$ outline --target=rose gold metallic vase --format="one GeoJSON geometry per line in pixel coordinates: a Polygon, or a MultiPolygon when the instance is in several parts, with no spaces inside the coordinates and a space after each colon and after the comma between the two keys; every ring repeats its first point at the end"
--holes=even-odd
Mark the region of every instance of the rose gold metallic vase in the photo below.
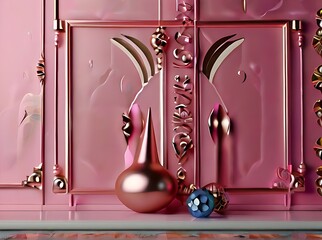
{"type": "Polygon", "coordinates": [[[151,115],[151,110],[149,109],[144,131],[141,137],[134,159],[133,164],[127,169],[122,172],[116,180],[115,189],[117,196],[123,204],[134,211],[142,213],[147,213],[156,212],[164,208],[175,198],[177,190],[177,180],[161,165],[159,161],[153,125],[151,115]]]}

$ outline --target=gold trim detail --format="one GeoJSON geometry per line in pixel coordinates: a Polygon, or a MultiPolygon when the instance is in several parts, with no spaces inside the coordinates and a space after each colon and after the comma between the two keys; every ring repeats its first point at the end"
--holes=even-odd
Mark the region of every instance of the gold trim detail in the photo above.
{"type": "Polygon", "coordinates": [[[55,110],[54,115],[54,163],[53,172],[54,176],[53,180],[52,191],[54,193],[67,193],[67,186],[68,182],[66,178],[62,172],[62,170],[59,165],[58,156],[58,58],[59,38],[60,32],[65,31],[63,26],[64,22],[59,19],[59,0],[54,0],[54,14],[53,29],[55,33],[54,40],[55,51],[54,54],[54,106],[55,110]]]}
{"type": "Polygon", "coordinates": [[[163,61],[164,49],[166,46],[169,39],[165,31],[166,28],[162,26],[161,26],[156,29],[156,31],[152,34],[151,39],[151,45],[153,48],[157,57],[157,67],[159,71],[163,68],[163,61]]]}
{"type": "Polygon", "coordinates": [[[52,189],[53,193],[67,193],[67,185],[68,183],[66,178],[62,173],[62,171],[59,165],[57,164],[56,166],[55,164],[53,170],[54,176],[52,189]]]}
{"type": "Polygon", "coordinates": [[[38,62],[36,67],[37,71],[37,76],[39,80],[42,85],[44,84],[45,76],[45,61],[43,56],[42,54],[38,62]]]}
{"type": "Polygon", "coordinates": [[[318,138],[313,148],[316,153],[316,155],[321,161],[322,159],[322,137],[318,138]]]}
{"type": "Polygon", "coordinates": [[[293,182],[291,190],[293,190],[295,192],[304,192],[305,190],[305,179],[306,167],[304,163],[301,163],[296,170],[292,172],[292,178],[294,179],[293,182]]]}
{"type": "Polygon", "coordinates": [[[306,166],[304,162],[303,140],[303,131],[304,133],[303,118],[304,114],[303,113],[303,79],[304,79],[303,74],[303,43],[302,22],[299,20],[292,20],[291,25],[292,31],[296,33],[297,33],[297,39],[299,50],[299,62],[300,66],[299,70],[300,80],[300,101],[301,99],[300,108],[300,113],[301,117],[300,126],[301,139],[300,146],[300,157],[301,157],[300,161],[301,161],[297,169],[292,172],[292,178],[293,182],[291,188],[296,192],[304,192],[305,190],[305,180],[306,166]]]}
{"type": "Polygon", "coordinates": [[[321,91],[322,93],[322,65],[321,65],[316,68],[315,69],[312,75],[312,83],[316,89],[321,91]]]}
{"type": "Polygon", "coordinates": [[[243,10],[244,13],[247,13],[247,0],[242,0],[243,10]]]}
{"type": "Polygon", "coordinates": [[[316,173],[319,177],[316,179],[315,184],[317,188],[317,192],[321,197],[322,195],[322,166],[321,166],[317,168],[316,173]]]}
{"type": "Polygon", "coordinates": [[[63,23],[59,18],[59,0],[54,0],[54,14],[53,29],[56,31],[62,31],[63,29],[63,23]]]}
{"type": "Polygon", "coordinates": [[[43,174],[42,162],[38,167],[34,167],[33,172],[30,176],[27,176],[26,180],[23,181],[22,184],[24,187],[28,187],[35,188],[39,190],[42,190],[43,174]]]}
{"type": "Polygon", "coordinates": [[[314,36],[312,41],[312,45],[313,47],[320,56],[322,56],[322,30],[321,26],[322,18],[322,9],[321,9],[317,11],[316,16],[316,21],[318,28],[314,36]]]}
{"type": "Polygon", "coordinates": [[[318,125],[322,127],[322,101],[320,98],[318,101],[317,99],[315,103],[314,104],[313,109],[316,115],[317,119],[317,121],[318,125]]]}

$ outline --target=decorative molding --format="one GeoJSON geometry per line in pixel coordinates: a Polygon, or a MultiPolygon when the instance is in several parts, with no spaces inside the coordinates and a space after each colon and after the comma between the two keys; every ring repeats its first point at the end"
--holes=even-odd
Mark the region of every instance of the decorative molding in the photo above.
{"type": "Polygon", "coordinates": [[[46,75],[45,72],[45,61],[43,56],[42,54],[38,62],[36,67],[37,69],[37,76],[39,80],[42,85],[44,84],[45,76],[46,75]]]}
{"type": "Polygon", "coordinates": [[[151,39],[151,45],[153,48],[157,57],[157,67],[159,71],[163,68],[163,61],[164,49],[166,46],[169,39],[169,38],[166,34],[165,30],[166,28],[161,26],[156,29],[156,31],[152,34],[151,39]]]}
{"type": "MultiPolygon", "coordinates": [[[[65,98],[66,96],[65,111],[66,122],[65,129],[66,148],[65,160],[66,166],[64,167],[65,175],[61,171],[61,174],[56,176],[54,180],[58,180],[54,183],[58,183],[64,184],[60,181],[66,180],[67,193],[74,195],[101,195],[110,195],[115,194],[114,187],[107,189],[96,187],[75,187],[73,179],[74,174],[72,169],[73,163],[72,151],[73,147],[72,140],[73,123],[72,112],[72,99],[73,89],[71,88],[72,84],[72,73],[73,64],[71,55],[73,50],[72,33],[74,29],[83,28],[121,28],[125,26],[131,28],[137,28],[144,27],[155,28],[157,23],[158,22],[150,22],[147,24],[138,24],[134,22],[117,22],[97,21],[75,20],[65,20],[66,46],[66,85],[65,98]],[[62,178],[57,179],[57,176],[62,178]]],[[[125,113],[122,115],[123,123],[122,130],[127,140],[131,135],[131,110],[135,104],[135,101],[144,87],[148,84],[150,79],[156,74],[157,69],[154,68],[154,62],[152,54],[148,53],[148,48],[140,41],[133,37],[121,33],[121,37],[112,37],[109,42],[119,49],[129,58],[135,66],[138,58],[142,60],[141,65],[137,64],[136,70],[143,71],[147,73],[146,77],[141,78],[141,88],[131,103],[129,113],[125,113]]],[[[162,146],[159,151],[162,152],[162,146]]],[[[159,70],[160,74],[163,70],[159,70]]],[[[164,82],[161,80],[160,84],[164,82]]],[[[58,165],[58,158],[56,165],[58,165]]]]}
{"type": "Polygon", "coordinates": [[[299,70],[300,74],[300,102],[301,100],[300,107],[300,114],[301,118],[300,123],[300,132],[301,136],[300,145],[300,161],[301,161],[296,170],[293,170],[292,175],[294,179],[293,186],[292,185],[293,190],[297,192],[301,192],[305,191],[305,180],[306,166],[304,160],[303,140],[304,132],[304,127],[303,125],[304,119],[303,104],[304,106],[303,99],[303,95],[304,97],[303,90],[304,79],[303,74],[303,43],[302,22],[299,20],[292,20],[292,31],[296,33],[297,33],[298,38],[297,38],[299,50],[299,62],[300,66],[299,70]]]}
{"type": "Polygon", "coordinates": [[[296,170],[292,172],[292,176],[294,177],[294,181],[292,186],[292,190],[295,192],[304,192],[305,190],[305,181],[306,165],[303,163],[301,163],[296,170]]]}
{"type": "Polygon", "coordinates": [[[321,166],[317,168],[316,173],[319,177],[317,178],[315,182],[317,192],[322,198],[322,166],[321,166]]]}
{"type": "Polygon", "coordinates": [[[322,93],[322,65],[321,65],[317,67],[314,71],[312,75],[312,83],[316,89],[321,91],[322,93]]]}
{"type": "Polygon", "coordinates": [[[314,104],[313,109],[315,114],[317,118],[317,121],[318,125],[322,127],[322,101],[320,98],[318,101],[317,99],[315,103],[314,104]]]}
{"type": "Polygon", "coordinates": [[[59,165],[55,165],[53,170],[54,176],[53,185],[52,189],[53,193],[67,193],[67,179],[62,175],[62,171],[59,165]]]}
{"type": "MultiPolygon", "coordinates": [[[[288,21],[278,21],[274,22],[268,22],[240,23],[233,26],[242,28],[243,26],[247,27],[252,25],[256,25],[261,28],[274,26],[280,28],[282,32],[281,39],[282,39],[283,57],[283,70],[282,75],[283,85],[281,94],[283,98],[283,123],[284,127],[283,131],[284,167],[290,165],[289,161],[290,161],[288,154],[289,149],[288,138],[288,92],[287,94],[288,88],[288,57],[287,55],[289,47],[288,37],[290,32],[290,25],[288,21]]],[[[205,56],[201,66],[201,71],[207,79],[213,86],[215,82],[214,79],[216,71],[224,59],[235,49],[245,41],[247,41],[246,37],[230,40],[232,38],[236,36],[234,33],[233,35],[225,36],[215,41],[205,53],[205,56]]],[[[267,186],[259,187],[225,187],[224,190],[230,195],[241,195],[264,194],[280,194],[285,196],[285,205],[288,209],[290,206],[290,198],[287,196],[292,192],[300,191],[299,189],[303,190],[302,186],[304,186],[301,176],[295,172],[287,171],[289,177],[282,188],[276,185],[265,187],[267,186]],[[292,177],[294,180],[290,181],[292,177]]],[[[221,96],[217,89],[215,88],[216,93],[223,104],[220,109],[221,114],[228,112],[221,96]]],[[[215,127],[218,121],[218,120],[214,114],[210,113],[208,120],[213,121],[215,127]]],[[[227,130],[229,134],[229,119],[227,115],[224,126],[227,130]]],[[[245,72],[239,71],[238,75],[244,74],[243,82],[245,82],[247,76],[245,72]]],[[[214,128],[213,126],[208,129],[210,130],[212,139],[216,141],[213,137],[214,132],[214,128]]],[[[206,23],[202,23],[198,25],[199,28],[210,26],[206,23]]],[[[197,107],[200,103],[200,93],[199,93],[197,107]]],[[[225,26],[220,24],[219,23],[218,27],[225,26]]],[[[220,107],[216,106],[214,107],[218,109],[220,107]]],[[[217,166],[221,166],[219,162],[217,166]]]]}
{"type": "MultiPolygon", "coordinates": [[[[318,28],[313,38],[312,45],[313,47],[320,56],[322,56],[322,8],[317,11],[317,12],[315,17],[318,28]]],[[[319,65],[314,71],[312,75],[312,83],[316,89],[321,91],[322,94],[322,65],[319,65]]],[[[316,170],[316,175],[317,173],[318,177],[315,182],[316,189],[318,194],[322,197],[322,166],[319,166],[316,170]]],[[[322,105],[321,104],[321,100],[316,100],[314,104],[313,109],[315,113],[318,118],[317,122],[319,126],[322,126],[322,118],[321,120],[322,114],[321,109],[322,105]]],[[[321,161],[322,159],[322,138],[320,137],[316,142],[315,146],[313,148],[316,153],[316,155],[321,161]]],[[[303,135],[300,136],[303,138],[303,135]]]]}
{"type": "Polygon", "coordinates": [[[26,181],[25,179],[22,183],[23,186],[28,187],[35,188],[39,190],[42,190],[43,176],[43,170],[42,165],[41,163],[38,167],[34,167],[33,172],[30,176],[27,176],[26,181]]]}
{"type": "Polygon", "coordinates": [[[54,163],[53,172],[54,176],[52,189],[53,193],[67,193],[67,186],[68,182],[62,170],[59,165],[58,154],[58,55],[59,41],[60,33],[64,31],[63,22],[59,18],[59,0],[54,0],[54,14],[53,29],[55,33],[54,42],[55,47],[54,64],[54,121],[54,163]]]}
{"type": "Polygon", "coordinates": [[[316,32],[314,38],[313,36],[312,45],[313,47],[320,56],[322,56],[322,9],[319,9],[316,14],[316,21],[318,28],[316,32]]]}
{"type": "Polygon", "coordinates": [[[322,137],[321,137],[318,139],[317,140],[314,147],[313,148],[316,153],[316,155],[321,161],[322,159],[322,137]]]}
{"type": "Polygon", "coordinates": [[[195,84],[192,79],[194,79],[193,70],[191,70],[195,65],[194,56],[194,52],[191,52],[191,46],[195,47],[193,40],[195,32],[194,25],[194,3],[188,3],[187,1],[177,0],[176,3],[176,10],[178,14],[175,19],[181,21],[181,29],[175,33],[174,37],[176,48],[174,48],[172,66],[177,69],[178,73],[174,77],[174,81],[173,85],[174,95],[173,101],[175,105],[172,117],[173,130],[172,139],[172,144],[173,150],[177,159],[178,167],[176,177],[179,185],[178,198],[187,191],[188,187],[186,181],[187,172],[184,166],[189,159],[190,153],[195,147],[193,140],[193,127],[195,123],[194,108],[192,105],[193,101],[194,85],[195,84]]]}

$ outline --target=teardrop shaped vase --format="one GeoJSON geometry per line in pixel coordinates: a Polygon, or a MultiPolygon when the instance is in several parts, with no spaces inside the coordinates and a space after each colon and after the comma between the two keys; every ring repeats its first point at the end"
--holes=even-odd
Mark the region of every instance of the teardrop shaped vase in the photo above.
{"type": "Polygon", "coordinates": [[[115,184],[115,191],[120,201],[126,206],[134,211],[142,213],[147,213],[156,212],[164,208],[175,198],[177,191],[177,180],[161,165],[159,161],[154,131],[151,114],[151,110],[149,108],[145,128],[140,140],[132,165],[121,173],[118,177],[115,184]]]}

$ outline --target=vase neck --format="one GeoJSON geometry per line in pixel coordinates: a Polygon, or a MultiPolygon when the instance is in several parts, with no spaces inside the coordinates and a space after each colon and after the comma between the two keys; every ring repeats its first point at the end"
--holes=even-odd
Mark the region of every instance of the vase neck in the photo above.
{"type": "Polygon", "coordinates": [[[146,165],[158,163],[160,164],[158,154],[157,146],[155,136],[154,128],[151,113],[151,109],[149,108],[146,120],[144,131],[141,137],[139,146],[137,150],[134,162],[141,164],[148,164],[146,165]]]}

